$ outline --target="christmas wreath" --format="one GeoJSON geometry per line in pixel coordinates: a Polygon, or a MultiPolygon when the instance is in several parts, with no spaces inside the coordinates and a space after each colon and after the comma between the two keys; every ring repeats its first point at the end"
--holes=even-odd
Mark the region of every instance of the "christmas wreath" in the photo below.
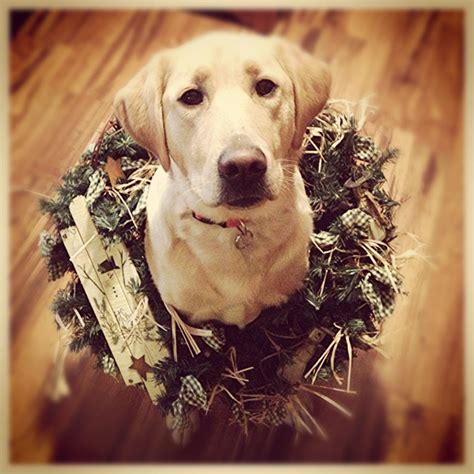
{"type": "MultiPolygon", "coordinates": [[[[130,368],[147,387],[160,387],[158,391],[148,390],[153,401],[164,414],[172,413],[176,430],[187,425],[192,409],[208,411],[218,399],[228,405],[230,418],[247,430],[250,424],[280,425],[288,416],[310,430],[318,425],[297,395],[303,391],[313,393],[342,408],[315,388],[335,382],[350,391],[352,361],[359,351],[374,348],[383,322],[393,311],[396,294],[402,292],[399,262],[390,244],[397,234],[391,218],[398,204],[384,189],[384,166],[398,155],[394,148],[379,149],[372,138],[362,133],[353,114],[336,102],[330,102],[307,128],[304,155],[299,166],[314,212],[314,231],[310,253],[310,267],[305,286],[284,305],[268,309],[244,330],[211,322],[202,328],[191,328],[164,305],[151,278],[144,254],[145,208],[149,183],[158,165],[114,120],[109,122],[96,142],[87,149],[77,165],[67,171],[54,199],[41,200],[41,210],[52,218],[54,230],[40,234],[40,250],[45,258],[50,281],[69,273],[69,283],[57,293],[52,306],[58,325],[67,335],[67,345],[73,352],[88,347],[96,357],[98,367],[106,373],[121,378],[117,355],[111,349],[114,338],[156,340],[164,349],[151,365],[135,357],[130,368]],[[98,301],[91,301],[70,249],[65,246],[65,233],[76,224],[71,205],[79,196],[106,250],[118,243],[124,246],[135,269],[122,286],[138,301],[133,315],[117,320],[117,328],[106,328],[97,316],[98,301]],[[295,379],[285,369],[303,359],[302,376],[295,379]],[[141,332],[134,333],[139,319],[142,323],[141,332]]],[[[123,271],[120,253],[96,263],[100,274],[123,271]]],[[[88,241],[75,254],[87,248],[88,241]]]]}

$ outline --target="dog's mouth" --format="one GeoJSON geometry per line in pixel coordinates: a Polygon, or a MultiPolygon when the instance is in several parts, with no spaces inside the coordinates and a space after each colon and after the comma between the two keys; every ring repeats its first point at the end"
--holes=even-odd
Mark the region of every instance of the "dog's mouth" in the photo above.
{"type": "Polygon", "coordinates": [[[225,190],[221,195],[221,205],[231,208],[250,208],[257,207],[263,204],[268,200],[272,200],[273,197],[267,187],[263,186],[258,186],[257,189],[239,190],[225,190]]]}
{"type": "Polygon", "coordinates": [[[266,200],[264,196],[248,196],[225,202],[225,205],[229,207],[247,208],[254,207],[261,204],[266,200]]]}

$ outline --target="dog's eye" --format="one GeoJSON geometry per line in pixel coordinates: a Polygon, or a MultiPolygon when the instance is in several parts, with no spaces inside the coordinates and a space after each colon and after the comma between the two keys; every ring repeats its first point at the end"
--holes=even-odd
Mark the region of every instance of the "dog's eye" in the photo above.
{"type": "Polygon", "coordinates": [[[269,94],[274,91],[277,87],[277,85],[273,82],[272,81],[267,79],[263,79],[263,80],[258,81],[255,87],[256,93],[260,96],[265,96],[269,94]]]}
{"type": "Polygon", "coordinates": [[[187,105],[197,105],[203,102],[203,96],[202,92],[196,89],[191,89],[182,94],[183,95],[179,98],[179,102],[180,101],[187,105]]]}

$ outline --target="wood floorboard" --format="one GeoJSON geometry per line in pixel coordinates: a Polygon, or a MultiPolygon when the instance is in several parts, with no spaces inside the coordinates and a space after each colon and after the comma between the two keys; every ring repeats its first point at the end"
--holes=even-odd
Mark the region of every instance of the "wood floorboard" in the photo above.
{"type": "Polygon", "coordinates": [[[451,462],[463,461],[463,238],[463,21],[463,11],[363,11],[309,10],[272,13],[235,12],[232,20],[181,11],[90,11],[36,11],[17,33],[10,46],[11,205],[10,249],[11,327],[10,448],[11,462],[451,462]],[[297,439],[287,426],[268,431],[255,428],[246,439],[224,421],[220,409],[214,410],[185,450],[173,445],[159,413],[137,389],[127,388],[95,370],[88,351],[68,358],[67,371],[73,394],[56,404],[48,400],[44,385],[50,372],[58,336],[49,307],[53,295],[63,282],[49,283],[36,243],[46,221],[38,212],[38,195],[51,195],[65,170],[73,164],[109,115],[114,94],[155,51],[215,28],[244,28],[277,33],[301,44],[306,50],[330,63],[333,76],[332,97],[358,101],[372,94],[378,109],[365,128],[401,149],[401,156],[389,173],[389,189],[403,204],[396,218],[402,236],[396,248],[401,252],[418,245],[409,235],[417,235],[430,261],[413,260],[404,267],[405,287],[410,295],[399,299],[395,314],[384,327],[385,350],[391,357],[386,360],[375,352],[361,355],[355,366],[353,386],[359,394],[336,398],[354,412],[349,420],[327,405],[314,401],[320,423],[328,430],[329,442],[311,435],[297,439]]]}

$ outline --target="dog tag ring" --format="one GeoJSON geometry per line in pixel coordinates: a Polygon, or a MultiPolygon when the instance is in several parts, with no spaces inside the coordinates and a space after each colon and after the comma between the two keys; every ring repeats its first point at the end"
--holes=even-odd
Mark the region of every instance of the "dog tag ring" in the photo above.
{"type": "Polygon", "coordinates": [[[238,227],[239,232],[240,232],[236,237],[234,241],[234,243],[237,249],[242,250],[246,248],[250,245],[253,238],[253,233],[246,227],[244,223],[241,223],[238,227]]]}

